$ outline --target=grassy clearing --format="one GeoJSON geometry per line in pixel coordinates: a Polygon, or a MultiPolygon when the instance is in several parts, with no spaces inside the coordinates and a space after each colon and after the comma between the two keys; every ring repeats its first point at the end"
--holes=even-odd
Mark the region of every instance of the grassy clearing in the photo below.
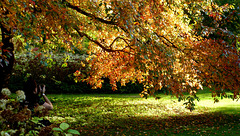
{"type": "Polygon", "coordinates": [[[191,112],[183,107],[183,102],[178,102],[176,98],[160,94],[159,93],[160,99],[156,100],[152,97],[146,99],[140,98],[139,94],[90,94],[68,95],[49,95],[54,105],[54,110],[50,112],[48,119],[55,122],[68,122],[72,128],[77,129],[83,135],[213,135],[239,135],[240,127],[240,102],[233,101],[230,99],[224,99],[214,105],[213,98],[211,98],[211,93],[203,92],[198,95],[201,100],[195,104],[197,104],[196,111],[191,112]]]}

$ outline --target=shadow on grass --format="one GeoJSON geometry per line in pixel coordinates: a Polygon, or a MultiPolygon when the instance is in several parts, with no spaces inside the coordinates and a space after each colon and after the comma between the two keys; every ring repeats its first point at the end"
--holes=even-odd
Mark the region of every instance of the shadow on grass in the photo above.
{"type": "Polygon", "coordinates": [[[239,115],[240,115],[240,105],[237,107],[218,107],[217,111],[228,114],[235,114],[236,116],[236,114],[239,115]]]}
{"type": "MultiPolygon", "coordinates": [[[[65,118],[64,121],[69,122],[71,127],[80,131],[81,135],[152,135],[207,135],[211,134],[218,135],[236,135],[240,130],[240,115],[236,114],[238,107],[232,107],[229,102],[229,107],[224,106],[217,110],[222,112],[210,113],[210,110],[204,109],[199,112],[189,113],[175,105],[178,104],[171,101],[163,104],[161,99],[156,101],[155,99],[145,100],[141,98],[136,98],[137,94],[123,95],[125,94],[111,94],[107,95],[105,94],[95,95],[91,94],[89,95],[68,95],[59,97],[57,96],[51,98],[51,101],[55,102],[56,109],[52,110],[51,116],[55,116],[65,118]],[[68,116],[75,118],[75,121],[67,121],[68,116]],[[231,112],[235,114],[222,114],[231,112]]],[[[170,98],[166,100],[175,100],[170,98]]],[[[162,100],[165,101],[166,97],[162,100]]]]}
{"type": "Polygon", "coordinates": [[[165,119],[156,116],[150,117],[152,116],[137,116],[119,117],[114,120],[109,126],[100,126],[102,125],[94,126],[86,126],[79,128],[81,135],[174,135],[178,135],[207,134],[205,135],[212,134],[217,134],[221,135],[224,134],[239,135],[240,127],[240,115],[236,115],[222,114],[218,112],[214,113],[211,113],[195,115],[177,116],[171,116],[165,119]]]}

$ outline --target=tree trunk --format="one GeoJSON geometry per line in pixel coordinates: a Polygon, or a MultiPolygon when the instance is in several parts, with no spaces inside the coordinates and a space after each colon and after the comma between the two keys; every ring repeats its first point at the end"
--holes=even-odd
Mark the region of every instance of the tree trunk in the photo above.
{"type": "Polygon", "coordinates": [[[2,24],[0,24],[1,28],[2,38],[2,46],[0,47],[1,49],[2,55],[0,55],[0,90],[1,92],[2,88],[7,88],[9,84],[10,76],[11,76],[14,63],[14,55],[13,50],[14,52],[14,46],[12,42],[13,34],[12,36],[11,30],[6,29],[2,24]]]}

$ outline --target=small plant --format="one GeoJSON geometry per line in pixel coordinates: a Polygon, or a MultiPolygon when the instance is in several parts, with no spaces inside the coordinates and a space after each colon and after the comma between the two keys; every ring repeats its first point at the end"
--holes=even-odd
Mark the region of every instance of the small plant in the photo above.
{"type": "Polygon", "coordinates": [[[200,100],[198,96],[197,97],[195,93],[194,93],[191,95],[186,97],[182,96],[181,95],[178,99],[179,102],[183,100],[186,101],[182,104],[185,105],[185,108],[190,110],[191,111],[195,110],[195,103],[194,102],[195,100],[199,101],[200,100]]]}
{"type": "Polygon", "coordinates": [[[51,130],[55,131],[52,133],[56,136],[62,135],[66,136],[79,135],[81,134],[76,130],[72,129],[69,129],[69,124],[65,123],[62,123],[58,126],[60,127],[56,127],[51,130]]]}
{"type": "Polygon", "coordinates": [[[44,114],[47,114],[46,110],[42,108],[39,106],[34,108],[34,113],[21,103],[25,100],[26,97],[24,93],[24,91],[20,90],[16,91],[16,97],[9,96],[11,95],[11,91],[7,88],[3,88],[1,91],[0,96],[0,126],[1,130],[0,131],[0,135],[5,135],[3,136],[12,135],[38,135],[39,131],[41,130],[43,126],[42,124],[37,121],[41,120],[42,119],[37,117],[41,117],[46,115],[44,114]]]}

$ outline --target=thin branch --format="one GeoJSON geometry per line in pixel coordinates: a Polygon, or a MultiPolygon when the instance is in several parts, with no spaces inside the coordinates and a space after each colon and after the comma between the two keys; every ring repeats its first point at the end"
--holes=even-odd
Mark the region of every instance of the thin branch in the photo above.
{"type": "Polygon", "coordinates": [[[96,44],[105,51],[110,52],[124,52],[129,54],[133,54],[132,53],[124,51],[124,49],[120,50],[114,50],[110,48],[107,48],[99,42],[100,41],[95,40],[91,37],[85,33],[81,32],[76,28],[75,29],[80,36],[83,37],[85,36],[86,37],[91,41],[95,43],[96,44]]]}
{"type": "MultiPolygon", "coordinates": [[[[158,35],[155,31],[154,34],[156,34],[158,38],[162,38],[166,40],[166,41],[172,45],[172,47],[173,47],[179,50],[179,48],[173,44],[170,40],[165,37],[161,35],[158,35]]],[[[166,44],[168,47],[169,45],[164,42],[162,43],[166,44]]]]}
{"type": "Polygon", "coordinates": [[[122,39],[128,46],[130,49],[130,46],[126,39],[123,38],[118,36],[118,37],[114,39],[112,43],[111,43],[109,47],[112,48],[112,46],[116,41],[118,39],[122,39]]]}
{"type": "Polygon", "coordinates": [[[122,26],[119,25],[119,23],[112,20],[108,21],[110,20],[106,20],[102,18],[98,17],[95,15],[87,12],[81,9],[77,6],[75,6],[65,0],[62,1],[65,2],[67,7],[77,11],[78,12],[84,15],[92,18],[97,20],[98,21],[99,21],[106,24],[117,26],[121,28],[124,32],[128,33],[128,30],[122,26]]]}
{"type": "Polygon", "coordinates": [[[117,25],[117,22],[115,22],[103,19],[98,17],[93,14],[87,12],[81,9],[77,6],[75,6],[70,3],[66,1],[65,2],[67,7],[68,7],[75,10],[80,13],[87,16],[95,19],[103,23],[111,25],[117,25]]]}

